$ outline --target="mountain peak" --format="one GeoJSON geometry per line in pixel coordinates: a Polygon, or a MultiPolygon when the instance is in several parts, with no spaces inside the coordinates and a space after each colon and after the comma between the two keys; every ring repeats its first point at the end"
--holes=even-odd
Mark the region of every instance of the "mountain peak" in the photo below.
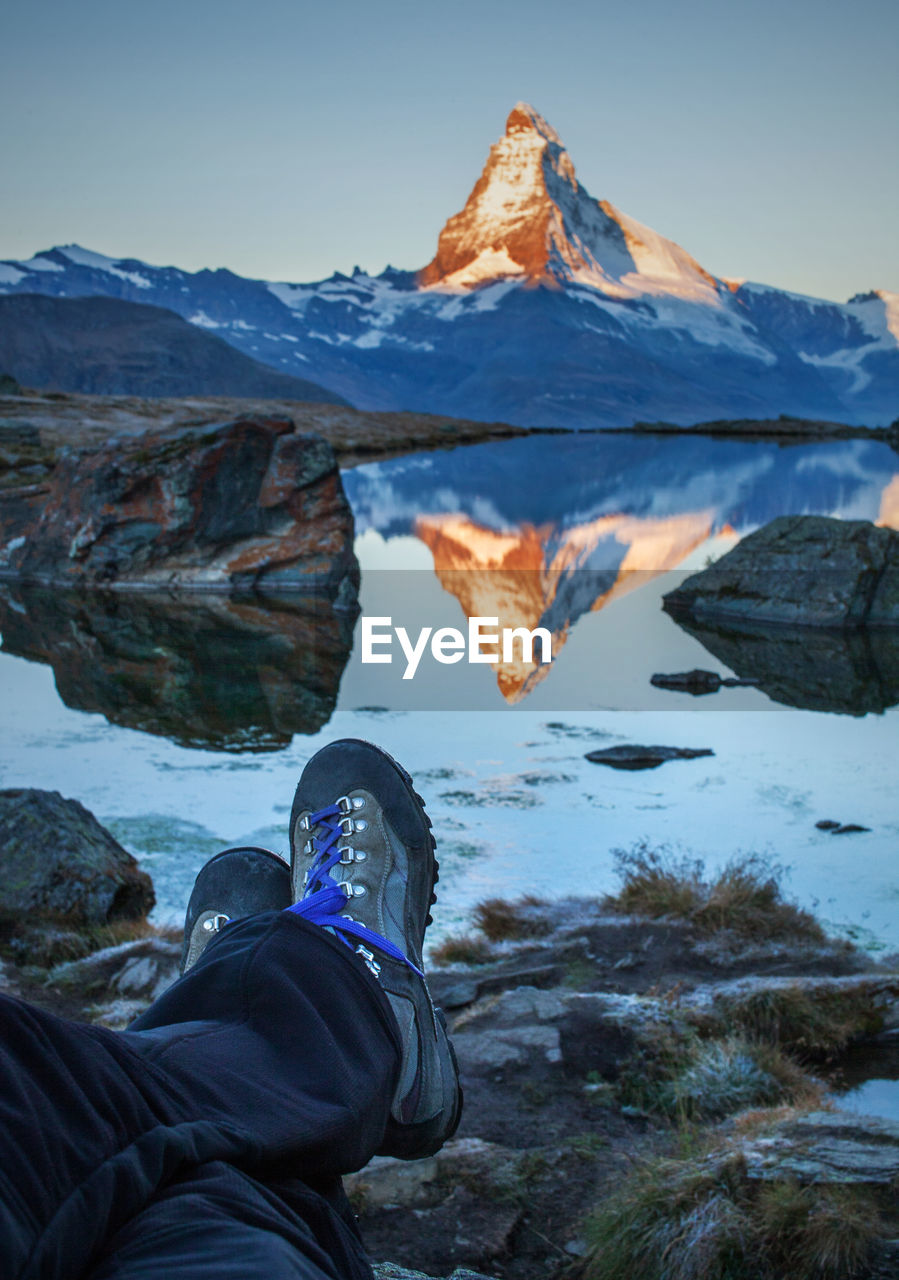
{"type": "Polygon", "coordinates": [[[573,164],[556,130],[528,103],[518,102],[507,117],[505,134],[491,148],[484,168],[463,209],[448,220],[440,234],[436,256],[418,275],[420,286],[471,290],[502,279],[559,287],[569,283],[586,284],[616,298],[652,293],[709,300],[717,293],[717,282],[681,248],[623,214],[606,201],[596,201],[578,182],[573,164]]]}
{"type": "Polygon", "coordinates": [[[512,109],[507,119],[505,132],[508,136],[524,131],[533,131],[539,134],[544,138],[561,146],[561,139],[554,129],[547,122],[530,104],[520,101],[512,109]]]}

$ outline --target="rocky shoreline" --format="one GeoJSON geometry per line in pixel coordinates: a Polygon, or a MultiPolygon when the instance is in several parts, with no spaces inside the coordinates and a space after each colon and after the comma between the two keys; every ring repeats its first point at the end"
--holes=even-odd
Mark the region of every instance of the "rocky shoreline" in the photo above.
{"type": "MultiPolygon", "coordinates": [[[[111,435],[124,436],[162,430],[171,432],[245,416],[273,416],[291,419],[298,433],[314,432],[329,442],[342,468],[410,453],[534,435],[579,434],[570,428],[526,427],[499,421],[483,422],[415,412],[358,410],[343,405],[283,399],[224,396],[147,397],[38,391],[19,387],[12,379],[0,380],[0,432],[27,427],[37,430],[47,446],[98,446],[111,435]]],[[[794,445],[841,439],[865,439],[885,443],[899,450],[899,420],[886,429],[784,416],[777,419],[715,420],[686,426],[664,422],[637,422],[634,426],[584,429],[583,434],[690,435],[794,445]]]]}
{"type": "MultiPolygon", "coordinates": [[[[467,1096],[457,1136],[436,1157],[409,1163],[379,1157],[346,1182],[381,1280],[479,1273],[510,1280],[562,1277],[765,1275],[777,1280],[853,1275],[870,1280],[897,1274],[899,1221],[890,1189],[899,1175],[899,1124],[834,1110],[830,1083],[845,1051],[899,1036],[899,956],[877,961],[845,942],[829,939],[811,916],[784,900],[771,869],[754,860],[734,863],[711,882],[696,863],[674,863],[643,849],[621,864],[622,891],[611,898],[483,903],[471,934],[447,940],[431,957],[431,990],[449,1019],[467,1096]],[[658,1257],[672,1246],[672,1221],[656,1203],[654,1236],[639,1268],[627,1225],[648,1212],[651,1189],[662,1175],[689,1200],[708,1249],[728,1250],[727,1221],[740,1219],[752,1270],[709,1271],[659,1270],[658,1257]],[[807,1265],[779,1270],[778,1250],[795,1228],[786,1221],[774,1231],[778,1210],[798,1196],[805,1208],[830,1222],[837,1204],[862,1225],[841,1246],[840,1269],[824,1264],[806,1240],[807,1265]],[[609,1271],[607,1258],[619,1257],[620,1271],[609,1271]]],[[[125,920],[64,921],[40,886],[40,867],[32,866],[32,888],[18,886],[30,903],[31,931],[5,928],[0,986],[66,1016],[121,1029],[176,978],[179,954],[177,931],[156,931],[139,913],[125,920]]],[[[94,830],[86,810],[57,798],[82,823],[94,830]]],[[[133,881],[135,870],[123,855],[122,875],[133,881]]]]}
{"type": "Polygon", "coordinates": [[[244,417],[273,417],[291,420],[298,434],[314,433],[328,442],[342,468],[406,453],[529,435],[531,430],[500,422],[477,422],[421,413],[360,411],[346,406],[305,401],[221,396],[147,397],[46,392],[16,388],[13,394],[0,388],[0,441],[11,428],[37,431],[45,447],[97,447],[111,436],[124,437],[162,431],[177,435],[185,430],[244,417]]]}
{"type": "Polygon", "coordinates": [[[734,419],[712,420],[690,425],[681,425],[663,421],[635,423],[632,427],[620,429],[628,433],[663,435],[700,435],[716,438],[774,442],[786,445],[838,439],[862,439],[879,440],[899,449],[899,418],[887,427],[873,427],[782,415],[775,419],[734,419]]]}

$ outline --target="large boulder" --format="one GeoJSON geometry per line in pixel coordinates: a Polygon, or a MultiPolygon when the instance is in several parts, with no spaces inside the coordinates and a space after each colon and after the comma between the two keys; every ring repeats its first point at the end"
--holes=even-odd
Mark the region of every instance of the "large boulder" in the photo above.
{"type": "Polygon", "coordinates": [[[8,925],[33,925],[44,921],[82,928],[141,918],[154,906],[155,897],[150,877],[139,869],[135,859],[123,849],[87,809],[76,801],[65,799],[57,792],[29,789],[0,790],[0,921],[8,925]]]}
{"type": "Polygon", "coordinates": [[[847,521],[819,516],[781,516],[747,537],[710,567],[692,576],[663,599],[666,610],[686,613],[697,619],[749,621],[829,627],[888,624],[899,625],[899,533],[862,521],[847,521]]]}
{"type": "Polygon", "coordinates": [[[5,485],[0,490],[0,577],[28,583],[130,589],[147,587],[258,590],[299,590],[352,604],[358,584],[358,566],[353,553],[353,521],[332,448],[318,436],[296,434],[289,419],[256,417],[188,429],[112,439],[99,448],[62,452],[50,474],[37,485],[25,468],[16,484],[17,467],[8,467],[5,485]]]}

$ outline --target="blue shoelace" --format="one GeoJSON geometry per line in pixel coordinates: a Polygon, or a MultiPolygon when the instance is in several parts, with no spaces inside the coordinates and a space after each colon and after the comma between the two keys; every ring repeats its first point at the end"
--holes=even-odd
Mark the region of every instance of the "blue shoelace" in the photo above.
{"type": "Polygon", "coordinates": [[[340,807],[338,802],[309,815],[308,828],[315,855],[309,869],[302,899],[287,909],[312,923],[332,930],[348,947],[353,948],[349,935],[393,958],[404,963],[417,974],[424,976],[395,944],[352,918],[347,917],[341,913],[350,900],[341,882],[335,881],[330,872],[340,862],[342,850],[338,846],[339,839],[346,834],[343,824],[348,815],[340,807]],[[314,828],[324,828],[323,836],[313,834],[314,828]]]}

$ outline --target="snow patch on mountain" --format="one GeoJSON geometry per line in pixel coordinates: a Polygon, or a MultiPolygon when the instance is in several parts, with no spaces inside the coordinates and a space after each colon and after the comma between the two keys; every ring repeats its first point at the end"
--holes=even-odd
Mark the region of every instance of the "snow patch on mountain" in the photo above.
{"type": "Polygon", "coordinates": [[[152,281],[145,276],[137,272],[121,270],[118,264],[123,260],[108,257],[74,244],[60,247],[59,252],[75,264],[106,272],[120,279],[125,280],[139,288],[148,289],[152,287],[152,281]]]}
{"type": "Polygon", "coordinates": [[[64,271],[64,267],[60,264],[52,260],[43,254],[38,254],[20,264],[25,270],[32,271],[59,272],[64,271]]]}
{"type": "Polygon", "coordinates": [[[188,317],[189,323],[205,329],[214,330],[221,328],[219,323],[208,316],[204,311],[201,310],[188,317]]]}
{"type": "Polygon", "coordinates": [[[302,317],[303,312],[311,299],[315,296],[315,287],[283,282],[269,282],[266,286],[269,292],[279,301],[302,317]]]}
{"type": "Polygon", "coordinates": [[[472,261],[443,278],[439,287],[468,289],[481,284],[490,283],[507,276],[521,276],[525,274],[524,268],[511,257],[506,247],[497,248],[489,247],[482,249],[472,261]]]}
{"type": "Polygon", "coordinates": [[[0,284],[16,285],[26,278],[26,273],[8,262],[0,262],[0,284]]]}
{"type": "Polygon", "coordinates": [[[819,368],[841,371],[852,378],[849,387],[850,393],[858,393],[872,384],[872,371],[863,367],[863,362],[871,355],[878,352],[895,352],[899,343],[899,294],[883,290],[855,297],[846,304],[844,310],[859,321],[863,333],[869,340],[854,346],[847,346],[824,355],[799,351],[802,360],[819,368]]]}
{"type": "Polygon", "coordinates": [[[618,210],[608,202],[602,202],[600,206],[623,231],[628,250],[635,265],[635,271],[624,273],[619,286],[632,290],[634,295],[646,294],[694,300],[710,305],[718,305],[720,301],[718,281],[706,271],[680,246],[618,210]]]}

